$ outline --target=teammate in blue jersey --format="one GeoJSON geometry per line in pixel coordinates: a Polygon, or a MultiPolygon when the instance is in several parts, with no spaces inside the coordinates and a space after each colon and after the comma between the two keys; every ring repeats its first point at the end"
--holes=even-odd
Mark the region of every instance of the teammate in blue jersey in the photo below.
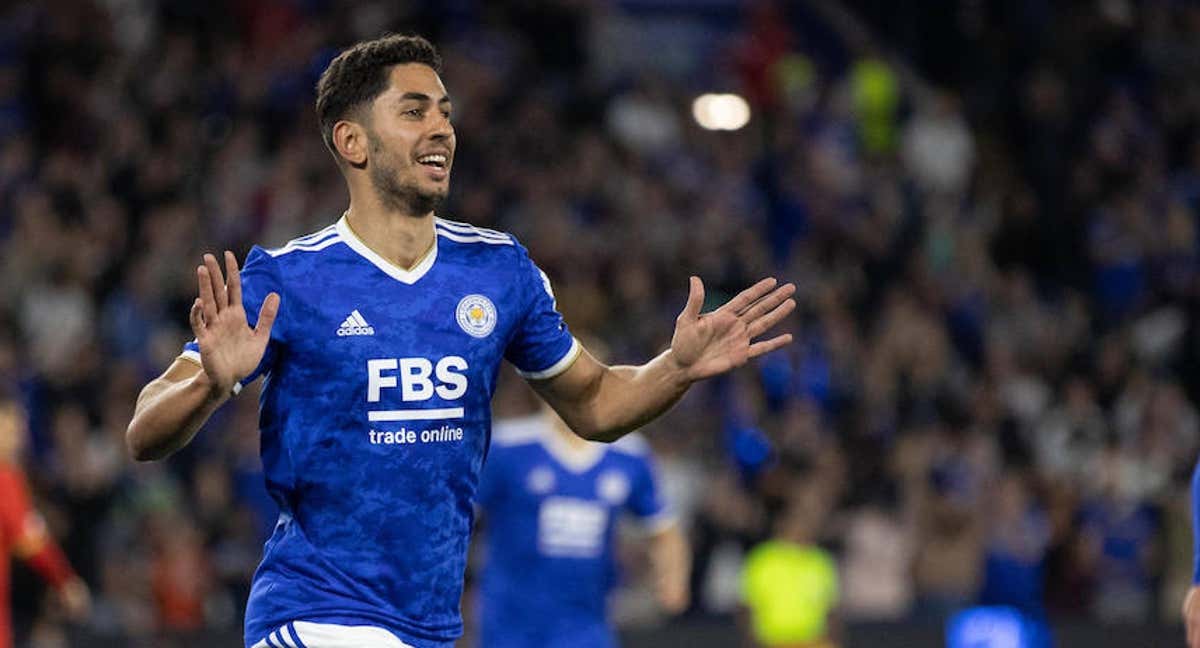
{"type": "Polygon", "coordinates": [[[668,350],[642,366],[605,366],[580,347],[557,313],[548,280],[517,242],[505,234],[435,217],[435,211],[447,194],[456,145],[449,97],[439,75],[440,59],[432,45],[420,37],[390,36],[352,46],[333,59],[318,83],[316,108],[323,137],[347,182],[350,206],[335,224],[273,250],[252,248],[240,273],[234,254],[204,255],[190,320],[196,339],[170,367],[142,390],[126,435],[131,454],[138,460],[162,459],[183,446],[239,386],[264,376],[260,408],[261,452],[267,488],[282,510],[253,581],[244,624],[246,646],[448,647],[461,632],[459,605],[476,486],[490,431],[489,401],[502,358],[514,364],[576,432],[590,439],[612,441],[664,412],[697,380],[719,374],[790,342],[789,334],[754,342],[794,309],[793,287],[765,278],[712,312],[701,314],[704,287],[695,276],[668,350]]]}
{"type": "Polygon", "coordinates": [[[607,597],[617,578],[614,550],[617,521],[624,512],[636,517],[649,536],[649,557],[659,601],[667,612],[680,613],[688,603],[689,547],[661,496],[648,446],[635,434],[608,445],[589,442],[574,434],[551,409],[533,416],[497,422],[477,498],[484,515],[484,563],[479,590],[479,645],[483,648],[612,648],[618,644],[607,620],[607,597]]]}

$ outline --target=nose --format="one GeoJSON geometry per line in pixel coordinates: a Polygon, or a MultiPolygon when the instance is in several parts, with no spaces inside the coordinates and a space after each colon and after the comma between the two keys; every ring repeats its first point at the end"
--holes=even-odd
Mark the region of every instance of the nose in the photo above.
{"type": "Polygon", "coordinates": [[[439,115],[436,120],[430,132],[429,137],[434,141],[445,143],[454,136],[454,128],[450,121],[447,117],[439,115]]]}

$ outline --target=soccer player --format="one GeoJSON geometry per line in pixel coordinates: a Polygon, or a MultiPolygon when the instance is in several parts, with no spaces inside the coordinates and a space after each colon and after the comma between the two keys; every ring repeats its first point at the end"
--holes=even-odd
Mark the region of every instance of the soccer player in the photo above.
{"type": "Polygon", "coordinates": [[[57,545],[49,534],[43,519],[32,507],[24,476],[17,462],[27,434],[23,411],[13,400],[0,399],[0,648],[9,648],[12,644],[12,631],[10,619],[9,554],[21,558],[51,585],[68,617],[75,620],[82,620],[90,609],[90,594],[85,584],[73,571],[57,545]]]}
{"type": "Polygon", "coordinates": [[[354,45],[334,58],[318,82],[316,107],[323,137],[349,187],[350,205],[336,224],[272,250],[253,247],[241,272],[231,251],[224,254],[224,273],[212,254],[197,268],[198,294],[189,315],[196,338],[167,370],[142,390],[126,435],[131,454],[138,460],[160,459],[185,446],[208,417],[243,385],[265,375],[260,405],[260,438],[266,485],[282,510],[252,585],[246,612],[245,641],[248,646],[374,646],[448,647],[461,633],[460,600],[475,491],[490,432],[490,399],[501,359],[510,361],[578,434],[610,442],[664,412],[697,380],[718,374],[791,342],[788,334],[754,342],[794,309],[793,286],[763,279],[712,312],[701,314],[704,287],[694,276],[669,349],[642,366],[610,367],[596,361],[574,340],[555,308],[548,281],[522,246],[506,234],[440,218],[434,213],[447,194],[456,143],[438,52],[423,38],[390,36],[354,45]]]}
{"type": "Polygon", "coordinates": [[[496,423],[477,498],[485,516],[484,562],[479,593],[479,645],[484,648],[609,648],[618,645],[607,620],[607,597],[617,578],[614,550],[617,520],[624,511],[636,516],[649,537],[649,555],[659,602],[668,613],[680,613],[688,603],[690,549],[661,496],[649,448],[644,440],[633,433],[610,445],[590,442],[573,433],[554,411],[546,408],[538,415],[496,423]]]}

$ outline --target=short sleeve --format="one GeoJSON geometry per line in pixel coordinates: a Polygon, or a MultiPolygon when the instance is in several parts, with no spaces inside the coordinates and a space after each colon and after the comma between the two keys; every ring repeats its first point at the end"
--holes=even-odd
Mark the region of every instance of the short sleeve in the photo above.
{"type": "Polygon", "coordinates": [[[647,531],[654,533],[669,527],[675,520],[674,515],[663,498],[655,464],[648,451],[635,457],[633,483],[631,493],[626,505],[630,513],[635,516],[647,531]]]}
{"type": "Polygon", "coordinates": [[[518,245],[520,264],[518,279],[523,285],[523,291],[527,296],[525,312],[506,350],[505,358],[515,366],[520,375],[528,380],[545,380],[555,377],[568,369],[581,352],[581,347],[571,334],[556,307],[556,303],[549,279],[533,262],[524,248],[518,245]]]}
{"type": "MultiPolygon", "coordinates": [[[[243,305],[249,326],[254,327],[257,323],[259,311],[267,295],[275,291],[281,298],[279,314],[272,328],[271,339],[262,360],[256,369],[240,381],[239,385],[235,387],[235,394],[243,386],[250,384],[274,365],[284,334],[285,305],[282,300],[283,296],[282,284],[274,258],[260,247],[254,246],[248,255],[245,263],[239,274],[241,280],[243,305]]],[[[201,359],[197,340],[194,339],[185,344],[181,356],[198,363],[201,359]]]]}

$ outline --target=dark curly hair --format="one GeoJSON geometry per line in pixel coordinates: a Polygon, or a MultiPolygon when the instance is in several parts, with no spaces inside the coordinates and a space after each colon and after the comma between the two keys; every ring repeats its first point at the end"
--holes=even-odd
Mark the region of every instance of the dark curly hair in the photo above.
{"type": "Polygon", "coordinates": [[[333,142],[332,135],[334,125],[352,112],[371,102],[386,89],[389,69],[396,65],[414,63],[427,65],[440,74],[442,67],[441,57],[434,46],[423,37],[414,35],[387,35],[373,40],[360,42],[346,49],[330,62],[317,83],[316,110],[324,142],[336,159],[340,160],[333,142]]]}

